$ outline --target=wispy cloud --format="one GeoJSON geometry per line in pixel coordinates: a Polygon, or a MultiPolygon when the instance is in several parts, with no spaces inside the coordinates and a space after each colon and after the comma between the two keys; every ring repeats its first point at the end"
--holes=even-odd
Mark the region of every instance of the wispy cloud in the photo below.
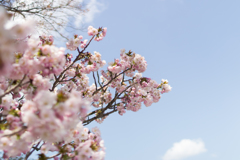
{"type": "Polygon", "coordinates": [[[194,156],[207,151],[205,147],[205,145],[203,141],[198,139],[199,140],[197,140],[184,139],[179,142],[174,143],[172,148],[169,149],[162,158],[162,160],[181,160],[188,157],[194,156]]]}
{"type": "Polygon", "coordinates": [[[80,24],[77,22],[80,22],[84,24],[87,23],[91,23],[94,19],[96,15],[100,13],[107,8],[106,7],[103,3],[102,3],[97,0],[89,0],[87,3],[86,7],[88,10],[88,12],[83,15],[85,16],[80,15],[77,19],[75,25],[77,26],[80,24]]]}
{"type": "MultiPolygon", "coordinates": [[[[53,7],[60,6],[65,6],[59,9],[56,9],[56,11],[50,13],[50,10],[47,15],[52,15],[52,18],[46,17],[42,18],[41,16],[37,16],[32,14],[26,14],[24,19],[22,15],[18,14],[14,17],[14,21],[10,21],[7,25],[6,27],[10,28],[16,24],[22,23],[26,20],[36,21],[37,25],[36,30],[37,30],[39,35],[40,34],[44,33],[51,34],[57,36],[57,32],[50,32],[53,30],[57,31],[56,30],[65,36],[68,36],[70,31],[76,30],[80,30],[93,21],[95,19],[96,15],[99,15],[104,9],[105,11],[106,5],[101,1],[103,0],[74,0],[71,5],[67,6],[65,4],[64,0],[54,0],[53,7]],[[82,10],[77,8],[80,6],[83,5],[82,10]],[[46,22],[51,22],[49,23],[46,22]]],[[[36,0],[30,0],[26,1],[24,0],[20,0],[26,2],[26,6],[28,7],[36,0]]],[[[38,0],[40,7],[44,7],[45,3],[42,3],[46,0],[38,0]]],[[[14,2],[13,5],[18,5],[19,1],[18,2],[14,2]]],[[[51,1],[52,0],[47,0],[47,1],[51,1]]]]}

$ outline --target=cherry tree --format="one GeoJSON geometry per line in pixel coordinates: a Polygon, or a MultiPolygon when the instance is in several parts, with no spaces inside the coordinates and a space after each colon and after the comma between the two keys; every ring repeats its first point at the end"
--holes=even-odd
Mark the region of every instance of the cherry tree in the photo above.
{"type": "Polygon", "coordinates": [[[61,36],[66,38],[66,36],[62,33],[64,32],[66,27],[69,29],[73,29],[75,30],[79,29],[77,22],[81,23],[82,22],[77,19],[82,15],[86,14],[89,10],[88,5],[84,5],[83,0],[26,0],[0,0],[0,5],[4,7],[8,12],[13,14],[12,19],[16,21],[17,20],[22,22],[25,20],[33,19],[35,20],[37,24],[36,25],[39,31],[43,32],[48,33],[51,31],[57,32],[61,36]],[[71,23],[73,22],[68,20],[71,19],[75,19],[75,23],[71,23]]]}
{"type": "Polygon", "coordinates": [[[100,52],[95,51],[93,52],[87,51],[89,45],[95,41],[99,41],[103,40],[107,32],[107,28],[95,28],[89,25],[88,30],[89,40],[85,39],[80,35],[74,35],[66,44],[66,48],[59,48],[54,45],[54,38],[50,35],[42,35],[35,39],[29,35],[32,28],[31,23],[25,23],[14,26],[8,29],[5,26],[9,19],[9,15],[2,7],[0,10],[0,148],[3,152],[3,159],[24,155],[24,159],[28,159],[34,152],[38,152],[39,160],[54,159],[93,160],[103,160],[105,156],[105,149],[100,130],[96,127],[91,129],[86,128],[87,125],[94,121],[101,123],[110,115],[116,112],[120,115],[124,114],[128,111],[132,111],[136,112],[141,108],[143,104],[148,107],[160,100],[161,94],[169,92],[171,88],[167,80],[163,79],[160,84],[148,77],[144,77],[143,73],[147,68],[147,63],[144,57],[132,51],[121,50],[119,58],[109,63],[106,70],[100,69],[106,65],[106,61],[102,60],[100,52]],[[89,77],[92,76],[94,83],[89,86],[89,77]],[[71,54],[72,50],[78,53],[76,57],[71,54]]]}

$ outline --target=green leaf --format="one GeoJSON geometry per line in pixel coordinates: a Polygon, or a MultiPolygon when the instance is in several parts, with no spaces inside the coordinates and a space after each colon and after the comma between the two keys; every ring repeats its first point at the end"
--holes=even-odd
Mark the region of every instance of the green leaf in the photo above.
{"type": "Polygon", "coordinates": [[[15,110],[16,109],[12,109],[9,111],[9,115],[10,114],[14,116],[19,117],[19,111],[15,110]]]}
{"type": "Polygon", "coordinates": [[[63,160],[69,160],[71,158],[67,155],[65,153],[62,157],[63,160]]]}
{"type": "Polygon", "coordinates": [[[7,128],[9,124],[7,123],[3,123],[5,124],[0,124],[0,130],[4,130],[7,129],[7,128]]]}

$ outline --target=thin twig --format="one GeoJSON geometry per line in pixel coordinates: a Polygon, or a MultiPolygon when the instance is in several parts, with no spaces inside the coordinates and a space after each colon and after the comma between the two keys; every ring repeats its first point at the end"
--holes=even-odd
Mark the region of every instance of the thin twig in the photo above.
{"type": "Polygon", "coordinates": [[[2,135],[2,137],[9,137],[17,134],[27,129],[27,128],[28,127],[24,126],[19,130],[10,134],[2,135]]]}
{"type": "Polygon", "coordinates": [[[97,92],[101,90],[106,86],[108,85],[119,76],[122,74],[123,74],[127,71],[131,69],[132,68],[129,68],[124,71],[118,74],[118,76],[116,73],[115,77],[111,78],[111,80],[106,84],[100,88],[95,91],[94,91],[92,95],[96,94],[97,92]]]}
{"type": "MultiPolygon", "coordinates": [[[[73,77],[67,80],[62,80],[58,82],[67,82],[72,80],[76,78],[76,76],[73,77]]],[[[63,77],[63,79],[64,79],[64,78],[63,77]]]]}
{"type": "Polygon", "coordinates": [[[89,124],[93,121],[99,118],[101,118],[109,115],[110,114],[111,114],[117,111],[118,110],[113,110],[109,112],[102,115],[101,117],[97,116],[87,120],[87,121],[82,122],[86,124],[82,124],[85,126],[89,124]]]}
{"type": "Polygon", "coordinates": [[[20,81],[19,83],[9,90],[4,93],[4,94],[0,96],[0,99],[6,95],[12,92],[16,89],[22,85],[22,83],[26,77],[26,75],[24,75],[24,76],[20,81]]]}
{"type": "Polygon", "coordinates": [[[101,88],[103,88],[100,82],[100,80],[99,75],[97,70],[98,83],[99,84],[101,88]]]}
{"type": "Polygon", "coordinates": [[[47,159],[51,159],[55,157],[60,155],[62,153],[56,153],[58,154],[48,157],[45,158],[47,159]]]}
{"type": "Polygon", "coordinates": [[[96,89],[97,91],[97,84],[94,72],[92,72],[93,74],[93,76],[95,84],[96,89]]]}
{"type": "Polygon", "coordinates": [[[25,158],[23,159],[26,160],[27,160],[30,155],[34,152],[40,143],[42,141],[39,141],[36,146],[32,149],[33,150],[27,153],[25,158]]]}

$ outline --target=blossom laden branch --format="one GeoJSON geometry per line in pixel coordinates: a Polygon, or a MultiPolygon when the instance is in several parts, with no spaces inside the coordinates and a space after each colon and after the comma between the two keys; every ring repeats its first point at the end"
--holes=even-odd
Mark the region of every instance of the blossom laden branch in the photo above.
{"type": "Polygon", "coordinates": [[[111,78],[111,80],[106,84],[100,88],[98,89],[94,92],[93,91],[93,95],[97,93],[97,92],[101,90],[105,87],[107,86],[113,81],[121,75],[125,73],[126,72],[132,68],[130,68],[126,69],[126,70],[122,72],[117,75],[116,73],[115,76],[111,78]]]}
{"type": "MultiPolygon", "coordinates": [[[[26,36],[26,34],[18,31],[24,31],[28,27],[19,25],[9,29],[2,28],[6,34],[2,42],[0,41],[1,48],[0,49],[1,53],[8,53],[0,55],[0,60],[2,67],[0,67],[0,91],[7,91],[0,96],[2,100],[0,104],[0,150],[4,150],[4,158],[15,157],[23,153],[26,153],[25,159],[27,159],[36,151],[40,151],[39,159],[46,159],[59,158],[103,160],[105,155],[105,149],[99,128],[90,129],[83,127],[95,121],[101,123],[108,116],[116,112],[120,115],[124,114],[128,111],[138,111],[143,104],[147,107],[159,101],[161,94],[169,92],[171,88],[167,80],[163,79],[160,84],[148,77],[143,77],[142,73],[147,69],[147,63],[144,57],[131,51],[127,52],[123,49],[120,53],[120,58],[110,62],[106,70],[101,70],[100,75],[98,71],[107,63],[101,57],[100,53],[95,51],[93,53],[86,51],[92,40],[99,41],[105,37],[107,29],[101,27],[97,29],[89,25],[88,34],[91,38],[90,41],[83,40],[83,36],[76,35],[66,43],[66,47],[71,51],[77,50],[78,54],[74,59],[71,53],[65,54],[65,49],[57,47],[53,45],[54,40],[53,36],[42,35],[39,40],[28,38],[22,38],[18,40],[18,46],[11,33],[13,32],[18,36],[26,36]],[[89,76],[92,74],[94,82],[89,86],[89,76]],[[55,152],[58,154],[48,157],[46,156],[47,152],[55,152]],[[94,109],[90,110],[91,104],[94,109]]],[[[3,16],[3,21],[0,22],[0,28],[8,21],[3,16]]]]}
{"type": "MultiPolygon", "coordinates": [[[[79,59],[80,61],[80,57],[83,53],[86,48],[87,48],[94,37],[94,35],[85,47],[84,47],[82,51],[81,50],[75,59],[69,66],[64,69],[56,79],[53,85],[51,90],[49,91],[53,91],[57,85],[60,81],[60,79],[66,71],[70,69],[79,59]]],[[[77,46],[78,52],[79,50],[77,46]]]]}

